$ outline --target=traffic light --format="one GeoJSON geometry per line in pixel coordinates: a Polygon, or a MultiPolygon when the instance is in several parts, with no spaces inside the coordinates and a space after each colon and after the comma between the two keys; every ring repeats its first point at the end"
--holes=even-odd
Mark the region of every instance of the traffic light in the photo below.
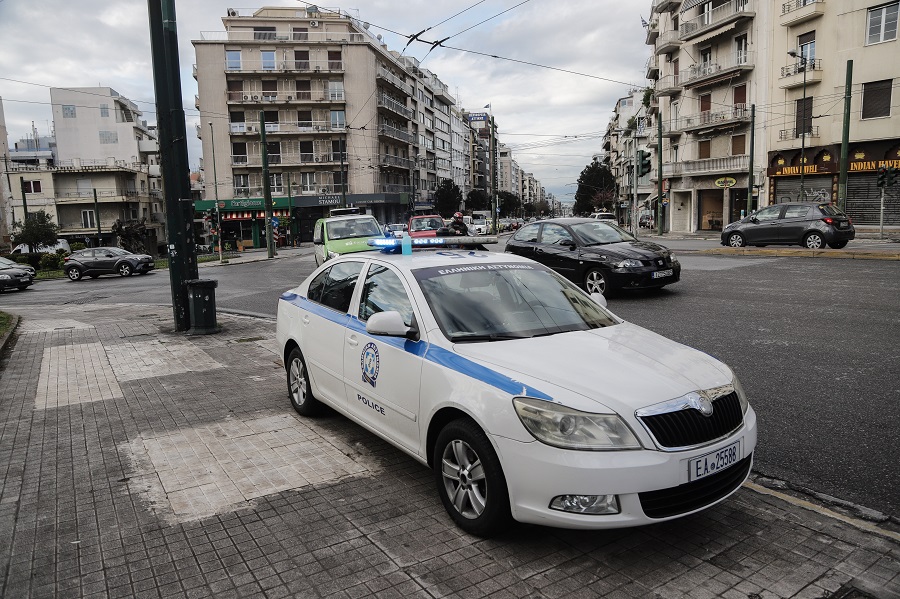
{"type": "Polygon", "coordinates": [[[651,171],[651,153],[646,151],[638,150],[638,175],[643,176],[649,174],[651,171]]]}
{"type": "Polygon", "coordinates": [[[886,186],[887,182],[888,173],[888,169],[883,166],[878,168],[877,173],[877,186],[882,188],[886,186]]]}
{"type": "Polygon", "coordinates": [[[888,167],[887,170],[886,185],[889,187],[895,185],[896,181],[897,171],[898,169],[894,167],[888,167]]]}

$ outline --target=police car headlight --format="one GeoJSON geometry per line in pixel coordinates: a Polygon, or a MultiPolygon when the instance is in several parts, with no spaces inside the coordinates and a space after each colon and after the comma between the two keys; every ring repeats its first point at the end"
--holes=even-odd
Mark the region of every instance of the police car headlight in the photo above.
{"type": "Polygon", "coordinates": [[[624,259],[619,262],[614,264],[614,268],[638,268],[642,266],[641,262],[639,260],[631,259],[624,259]]]}
{"type": "Polygon", "coordinates": [[[749,404],[746,394],[741,384],[735,374],[732,383],[736,394],[739,400],[740,405],[743,413],[746,414],[749,404]]]}
{"type": "Polygon", "coordinates": [[[600,450],[637,449],[642,447],[627,425],[617,414],[595,414],[576,410],[554,403],[538,399],[517,397],[513,401],[516,412],[524,426],[537,440],[552,446],[568,449],[595,451],[600,450]]]}

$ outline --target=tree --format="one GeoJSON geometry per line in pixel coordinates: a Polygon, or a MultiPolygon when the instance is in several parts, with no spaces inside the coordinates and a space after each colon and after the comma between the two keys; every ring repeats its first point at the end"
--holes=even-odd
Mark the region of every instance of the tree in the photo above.
{"type": "Polygon", "coordinates": [[[578,180],[578,186],[575,196],[575,203],[573,209],[573,214],[589,214],[599,207],[611,211],[615,204],[616,198],[616,181],[607,166],[597,161],[593,161],[582,170],[578,180]]]}
{"type": "Polygon", "coordinates": [[[434,203],[436,212],[444,217],[448,217],[458,211],[463,198],[460,188],[450,179],[443,179],[434,194],[434,203]]]}
{"type": "Polygon", "coordinates": [[[550,214],[550,207],[549,203],[545,200],[541,200],[535,203],[535,210],[537,214],[544,217],[548,217],[550,214]]]}
{"type": "Polygon", "coordinates": [[[43,210],[28,213],[25,222],[15,222],[13,225],[13,238],[16,244],[26,244],[34,251],[44,247],[56,245],[59,228],[52,220],[52,217],[43,210]]]}
{"type": "Polygon", "coordinates": [[[519,214],[522,205],[518,196],[510,192],[504,191],[500,191],[498,194],[498,205],[500,209],[500,214],[506,217],[515,216],[519,214]]]}
{"type": "Polygon", "coordinates": [[[486,193],[482,190],[477,189],[473,189],[466,195],[466,207],[468,211],[490,209],[490,200],[486,193]]]}
{"type": "Polygon", "coordinates": [[[526,202],[523,206],[524,212],[526,216],[534,216],[536,208],[534,202],[526,202]]]}

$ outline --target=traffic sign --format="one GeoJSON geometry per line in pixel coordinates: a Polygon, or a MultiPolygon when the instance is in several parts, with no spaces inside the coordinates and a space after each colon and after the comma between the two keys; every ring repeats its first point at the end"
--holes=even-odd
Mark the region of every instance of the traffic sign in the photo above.
{"type": "Polygon", "coordinates": [[[218,204],[218,208],[224,208],[226,206],[225,202],[219,202],[218,204]]]}
{"type": "Polygon", "coordinates": [[[279,219],[276,217],[272,217],[271,222],[273,227],[278,227],[279,225],[279,219]]]}
{"type": "Polygon", "coordinates": [[[670,203],[669,202],[668,198],[664,198],[662,201],[662,205],[665,206],[666,206],[670,203]]]}

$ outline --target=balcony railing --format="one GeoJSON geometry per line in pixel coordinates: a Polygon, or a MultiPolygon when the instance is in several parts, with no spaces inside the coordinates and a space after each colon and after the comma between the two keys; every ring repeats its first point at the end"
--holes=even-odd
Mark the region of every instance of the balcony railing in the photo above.
{"type": "Polygon", "coordinates": [[[798,132],[798,128],[779,130],[779,141],[798,139],[802,137],[811,138],[819,138],[819,126],[812,126],[807,128],[807,130],[805,134],[798,132]]]}
{"type": "Polygon", "coordinates": [[[655,48],[655,54],[661,54],[671,52],[677,49],[681,46],[681,41],[679,37],[679,30],[669,30],[660,34],[656,41],[655,48]]]}
{"type": "Polygon", "coordinates": [[[381,154],[381,163],[391,166],[395,166],[406,169],[414,168],[415,162],[411,159],[385,154],[381,154]]]}
{"type": "Polygon", "coordinates": [[[780,24],[783,26],[794,26],[823,15],[825,10],[825,4],[823,0],[790,0],[792,1],[782,3],[781,8],[780,24]]]}
{"type": "Polygon", "coordinates": [[[804,71],[809,72],[821,70],[822,66],[821,59],[813,59],[805,61],[800,61],[781,67],[781,76],[782,78],[795,76],[799,74],[802,75],[804,71]]]}
{"type": "Polygon", "coordinates": [[[311,101],[315,102],[344,101],[344,90],[315,89],[317,90],[289,91],[227,91],[227,102],[254,103],[293,102],[311,101]]]}
{"type": "Polygon", "coordinates": [[[745,171],[749,168],[749,155],[740,155],[736,156],[681,161],[676,163],[663,163],[662,177],[673,177],[706,174],[729,173],[745,171]]]}
{"type": "Polygon", "coordinates": [[[721,110],[711,111],[704,111],[694,115],[679,117],[678,127],[683,131],[714,128],[718,126],[732,126],[736,122],[749,122],[751,116],[749,107],[745,104],[736,104],[732,106],[721,110]]]}
{"type": "Polygon", "coordinates": [[[363,34],[347,32],[324,31],[316,32],[312,31],[306,32],[280,31],[271,32],[267,31],[204,31],[200,33],[202,41],[236,41],[275,42],[291,42],[300,41],[313,43],[338,42],[363,42],[367,39],[363,34]]]}
{"type": "Polygon", "coordinates": [[[225,70],[229,72],[281,72],[285,71],[316,72],[343,72],[343,61],[277,60],[244,60],[240,61],[226,61],[225,70]]]}
{"type": "Polygon", "coordinates": [[[681,22],[679,37],[683,42],[738,20],[755,16],[755,0],[731,0],[707,12],[703,12],[698,16],[681,22]]]}
{"type": "MultiPolygon", "coordinates": [[[[329,121],[293,121],[291,122],[269,122],[265,123],[267,133],[285,133],[289,134],[306,133],[325,133],[344,132],[346,128],[345,123],[333,123],[329,121]]],[[[231,123],[230,125],[236,126],[231,128],[231,133],[245,133],[255,135],[259,133],[259,122],[255,121],[243,123],[231,123]]]]}
{"type": "Polygon", "coordinates": [[[380,124],[378,130],[379,134],[409,143],[414,143],[414,137],[407,132],[387,124],[380,124]]]}
{"type": "Polygon", "coordinates": [[[672,75],[666,75],[657,80],[654,90],[656,96],[663,96],[672,95],[680,92],[682,87],[680,75],[676,74],[672,75]]]}
{"type": "Polygon", "coordinates": [[[386,94],[379,94],[377,102],[378,106],[392,111],[408,119],[412,119],[412,111],[403,104],[386,94]]]}
{"type": "Polygon", "coordinates": [[[386,68],[379,66],[376,72],[376,77],[388,82],[408,95],[413,95],[412,87],[403,81],[386,68]]]}
{"type": "Polygon", "coordinates": [[[382,184],[380,187],[382,193],[412,193],[412,186],[408,185],[398,184],[382,184]]]}
{"type": "Polygon", "coordinates": [[[740,51],[727,54],[719,59],[694,65],[681,71],[680,78],[682,85],[686,87],[700,83],[707,79],[710,79],[739,70],[748,70],[754,67],[755,52],[740,51]]]}

